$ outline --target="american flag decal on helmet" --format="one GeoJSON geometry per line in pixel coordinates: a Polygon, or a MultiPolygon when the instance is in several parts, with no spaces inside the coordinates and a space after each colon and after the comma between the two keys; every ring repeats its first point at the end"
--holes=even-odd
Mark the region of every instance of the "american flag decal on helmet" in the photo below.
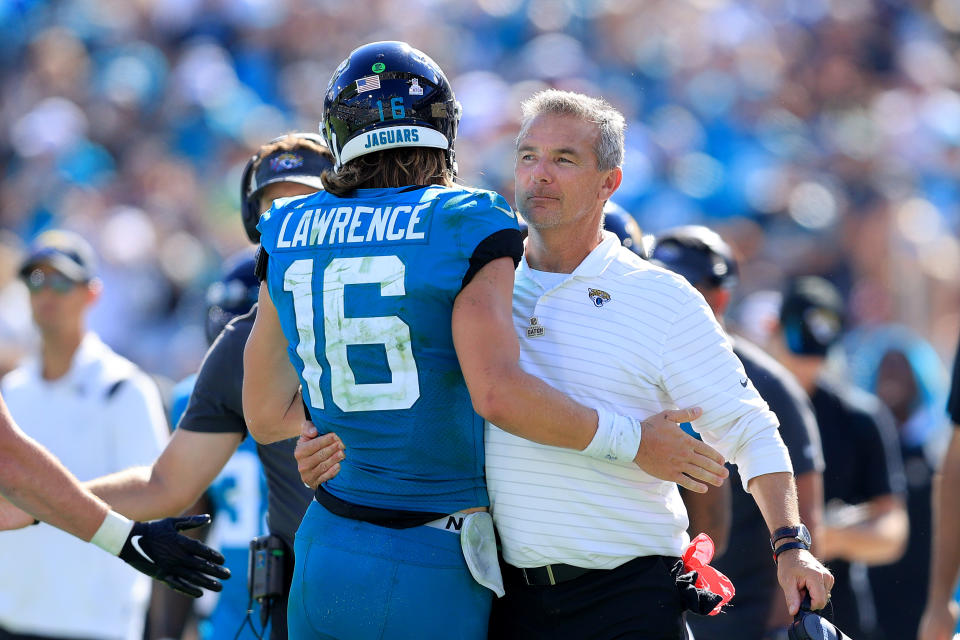
{"type": "Polygon", "coordinates": [[[372,76],[368,76],[361,78],[356,81],[358,93],[375,90],[380,88],[380,80],[379,76],[374,75],[372,76]]]}

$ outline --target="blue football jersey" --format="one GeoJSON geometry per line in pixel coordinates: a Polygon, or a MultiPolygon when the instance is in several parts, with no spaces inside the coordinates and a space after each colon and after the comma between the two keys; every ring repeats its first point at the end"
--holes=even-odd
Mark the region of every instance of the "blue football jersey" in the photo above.
{"type": "Polygon", "coordinates": [[[496,193],[465,188],[409,187],[386,189],[359,189],[348,199],[325,193],[278,201],[260,220],[261,242],[269,257],[266,285],[279,317],[313,422],[319,430],[336,432],[346,445],[346,458],[338,475],[323,486],[334,496],[355,504],[390,509],[446,513],[488,503],[483,477],[483,420],[474,412],[452,342],[451,313],[475,248],[498,230],[517,229],[517,220],[506,201],[496,193]]]}

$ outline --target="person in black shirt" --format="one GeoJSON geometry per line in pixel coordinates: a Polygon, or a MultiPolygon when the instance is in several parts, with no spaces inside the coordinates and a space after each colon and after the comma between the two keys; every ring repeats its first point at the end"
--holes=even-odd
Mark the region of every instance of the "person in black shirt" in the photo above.
{"type": "Polygon", "coordinates": [[[905,475],[910,533],[906,549],[902,557],[894,563],[869,568],[869,576],[877,610],[878,625],[885,639],[911,638],[915,635],[925,603],[928,580],[932,532],[931,513],[932,479],[941,457],[947,425],[943,410],[946,393],[946,372],[938,355],[928,342],[905,327],[893,325],[866,329],[856,332],[847,338],[851,377],[859,386],[877,395],[894,416],[905,475]]]}
{"type": "Polygon", "coordinates": [[[954,427],[947,453],[940,470],[939,489],[933,492],[934,530],[927,603],[921,619],[918,640],[948,640],[953,637],[960,614],[954,595],[960,573],[960,494],[957,490],[960,485],[960,345],[958,345],[958,354],[954,361],[951,388],[947,406],[947,411],[954,427]]]}
{"type": "MultiPolygon", "coordinates": [[[[724,486],[730,487],[730,532],[725,552],[720,555],[723,539],[718,540],[718,556],[711,564],[730,578],[737,591],[729,608],[721,615],[711,617],[689,616],[688,621],[696,637],[720,640],[759,640],[785,628],[791,620],[782,598],[778,597],[776,565],[771,561],[768,531],[759,509],[742,487],[735,465],[729,465],[730,477],[724,486]]],[[[751,342],[728,331],[729,336],[750,380],[778,418],[781,436],[789,451],[796,479],[801,519],[812,532],[815,552],[823,504],[822,483],[823,460],[817,426],[809,400],[793,376],[771,357],[751,342]]],[[[651,256],[654,261],[682,275],[701,292],[721,323],[737,281],[738,267],[729,246],[713,231],[704,227],[690,226],[665,231],[657,235],[651,256]]],[[[712,488],[707,494],[682,493],[691,519],[691,534],[722,529],[710,515],[723,507],[718,491],[712,488]]]]}
{"type": "Polygon", "coordinates": [[[770,349],[797,378],[812,400],[819,429],[826,466],[823,477],[826,506],[823,533],[818,543],[817,555],[826,562],[836,579],[832,594],[834,620],[845,633],[858,640],[870,640],[876,637],[876,615],[865,565],[885,564],[897,560],[904,551],[908,534],[908,520],[904,500],[905,483],[894,423],[889,412],[876,397],[825,373],[827,351],[841,336],[844,309],[841,297],[833,285],[819,277],[806,276],[792,281],[781,303],[779,325],[774,329],[770,349]]]}

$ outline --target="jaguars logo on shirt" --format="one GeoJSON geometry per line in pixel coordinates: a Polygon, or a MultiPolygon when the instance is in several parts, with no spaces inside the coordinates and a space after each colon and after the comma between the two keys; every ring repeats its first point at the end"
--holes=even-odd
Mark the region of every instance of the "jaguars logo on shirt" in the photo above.
{"type": "Polygon", "coordinates": [[[600,289],[588,288],[588,295],[595,307],[602,307],[611,301],[611,297],[609,293],[600,289]]]}

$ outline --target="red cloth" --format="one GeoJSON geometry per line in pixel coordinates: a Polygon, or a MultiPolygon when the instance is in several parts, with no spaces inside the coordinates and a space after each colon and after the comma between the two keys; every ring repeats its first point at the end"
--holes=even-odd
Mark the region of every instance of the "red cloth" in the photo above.
{"type": "Polygon", "coordinates": [[[684,552],[682,558],[686,572],[696,571],[698,576],[695,584],[696,588],[705,589],[722,597],[721,601],[708,615],[715,615],[735,596],[735,588],[729,578],[709,565],[715,553],[715,546],[711,538],[706,533],[699,533],[691,542],[684,552]]]}

